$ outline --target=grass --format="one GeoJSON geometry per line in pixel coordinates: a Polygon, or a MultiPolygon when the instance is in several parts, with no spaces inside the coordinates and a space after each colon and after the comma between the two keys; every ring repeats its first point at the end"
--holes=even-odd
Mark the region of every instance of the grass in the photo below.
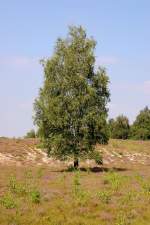
{"type": "MultiPolygon", "coordinates": [[[[30,164],[18,167],[11,165],[0,165],[1,172],[0,175],[0,225],[79,225],[150,225],[150,172],[149,165],[144,165],[136,163],[133,164],[129,162],[123,163],[116,161],[111,164],[95,168],[87,168],[76,171],[72,169],[67,170],[67,167],[59,167],[59,168],[43,165],[42,166],[30,165],[30,164]]],[[[112,140],[107,149],[116,150],[124,154],[125,150],[133,152],[136,146],[130,149],[131,143],[127,141],[127,142],[116,141],[112,140]]],[[[144,141],[142,152],[148,152],[145,141],[144,141]]],[[[139,148],[138,143],[136,148],[139,148]]]]}
{"type": "MultiPolygon", "coordinates": [[[[109,172],[91,173],[79,171],[69,172],[64,173],[59,171],[52,172],[49,168],[42,169],[42,177],[36,176],[39,172],[39,168],[35,168],[31,171],[33,178],[26,176],[26,169],[22,168],[14,174],[16,175],[3,179],[3,184],[10,184],[3,187],[3,193],[0,199],[0,225],[18,224],[51,225],[59,224],[70,225],[86,224],[84,225],[108,225],[120,225],[133,224],[137,225],[146,224],[148,225],[150,220],[150,199],[148,196],[150,195],[149,188],[149,177],[143,177],[141,179],[135,174],[124,172],[109,172]]],[[[6,169],[2,171],[5,173],[6,169]]]]}
{"type": "Polygon", "coordinates": [[[110,190],[102,190],[98,192],[97,195],[101,202],[108,204],[111,200],[111,196],[112,194],[110,190]]]}

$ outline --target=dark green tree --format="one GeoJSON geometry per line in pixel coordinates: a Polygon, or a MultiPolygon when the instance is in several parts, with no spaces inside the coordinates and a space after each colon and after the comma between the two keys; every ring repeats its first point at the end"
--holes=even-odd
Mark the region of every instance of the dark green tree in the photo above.
{"type": "Polygon", "coordinates": [[[35,130],[33,129],[32,129],[28,132],[27,133],[25,136],[25,138],[35,138],[36,136],[35,130]]]}
{"type": "Polygon", "coordinates": [[[127,139],[129,137],[130,129],[129,121],[127,117],[123,115],[118,116],[114,121],[114,119],[110,119],[109,122],[110,137],[116,139],[127,139]]]}
{"type": "Polygon", "coordinates": [[[104,69],[100,68],[95,71],[95,58],[94,51],[96,43],[92,38],[88,38],[85,30],[81,27],[73,27],[75,26],[69,28],[69,32],[66,39],[59,38],[56,43],[54,52],[51,58],[42,61],[44,68],[44,82],[43,86],[40,90],[38,98],[35,101],[34,107],[35,111],[35,123],[38,127],[40,136],[44,144],[48,151],[48,154],[59,159],[64,160],[71,156],[74,160],[74,166],[78,168],[78,162],[79,158],[93,151],[96,143],[101,143],[106,144],[108,141],[108,129],[106,120],[107,118],[107,104],[110,96],[108,87],[109,79],[104,69]]]}
{"type": "Polygon", "coordinates": [[[142,110],[141,110],[135,121],[132,126],[131,131],[131,137],[135,139],[147,140],[150,139],[150,109],[147,107],[146,107],[142,110]]]}

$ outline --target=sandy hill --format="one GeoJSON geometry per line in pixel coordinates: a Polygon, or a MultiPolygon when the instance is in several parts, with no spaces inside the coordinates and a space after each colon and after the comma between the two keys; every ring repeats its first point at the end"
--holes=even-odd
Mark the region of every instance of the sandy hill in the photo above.
{"type": "MultiPolygon", "coordinates": [[[[0,138],[0,164],[15,164],[19,166],[27,164],[33,164],[40,165],[44,164],[51,165],[56,165],[60,162],[47,157],[47,156],[46,152],[45,152],[38,147],[39,145],[39,140],[37,139],[16,139],[0,138]]],[[[109,164],[113,165],[117,164],[133,164],[131,165],[137,164],[150,165],[150,142],[148,141],[133,141],[129,140],[125,141],[117,140],[110,140],[109,144],[105,146],[102,146],[98,145],[97,148],[98,150],[102,151],[104,162],[104,164],[109,165],[109,164]]],[[[88,165],[89,164],[93,162],[87,161],[88,165]]]]}

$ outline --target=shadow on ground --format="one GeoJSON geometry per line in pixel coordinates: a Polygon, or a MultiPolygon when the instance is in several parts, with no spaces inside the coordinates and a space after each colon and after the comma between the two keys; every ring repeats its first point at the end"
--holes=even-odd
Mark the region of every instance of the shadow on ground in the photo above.
{"type": "Polygon", "coordinates": [[[105,167],[101,167],[95,166],[97,167],[91,167],[87,168],[85,167],[81,167],[77,170],[78,169],[74,169],[74,167],[71,167],[64,169],[56,171],[52,171],[55,172],[73,172],[77,171],[88,172],[98,173],[107,172],[121,172],[129,170],[126,168],[115,167],[109,168],[105,167]]]}

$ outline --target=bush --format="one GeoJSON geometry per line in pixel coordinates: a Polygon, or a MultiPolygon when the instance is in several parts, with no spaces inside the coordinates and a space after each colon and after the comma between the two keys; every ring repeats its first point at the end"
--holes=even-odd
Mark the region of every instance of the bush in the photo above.
{"type": "Polygon", "coordinates": [[[41,199],[41,196],[40,191],[35,188],[33,189],[29,192],[29,196],[30,196],[32,202],[37,204],[40,203],[41,199]]]}
{"type": "Polygon", "coordinates": [[[21,196],[26,194],[27,192],[26,185],[17,181],[15,176],[12,176],[9,181],[9,187],[11,192],[15,194],[21,195],[21,196]]]}
{"type": "Polygon", "coordinates": [[[103,164],[103,160],[102,153],[98,151],[96,151],[92,152],[89,156],[89,158],[94,160],[97,165],[102,165],[103,164]]]}
{"type": "Polygon", "coordinates": [[[0,199],[0,204],[2,205],[7,209],[12,209],[16,207],[16,203],[13,197],[10,193],[6,194],[0,199]]]}
{"type": "Polygon", "coordinates": [[[103,164],[103,160],[102,155],[100,152],[96,151],[95,153],[94,151],[94,159],[96,163],[96,164],[101,165],[103,164]]]}

